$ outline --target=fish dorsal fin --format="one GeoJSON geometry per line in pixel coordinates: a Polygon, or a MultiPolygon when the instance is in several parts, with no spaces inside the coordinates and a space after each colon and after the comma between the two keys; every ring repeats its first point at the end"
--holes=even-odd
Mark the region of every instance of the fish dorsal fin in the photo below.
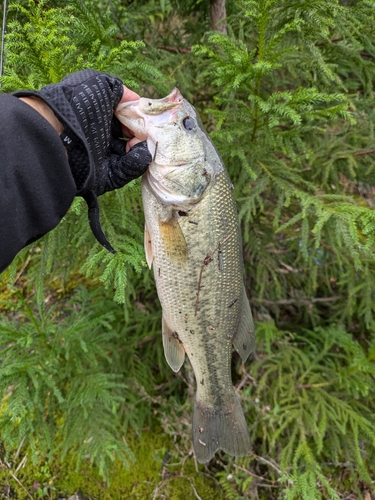
{"type": "Polygon", "coordinates": [[[162,330],[163,344],[165,356],[167,361],[169,365],[173,371],[178,372],[183,364],[185,357],[185,350],[179,338],[178,333],[172,330],[167,323],[163,315],[162,322],[162,330]]]}
{"type": "Polygon", "coordinates": [[[245,290],[243,287],[241,314],[239,325],[236,333],[233,338],[232,342],[236,350],[240,355],[242,360],[245,362],[249,355],[254,349],[255,345],[254,324],[252,315],[249,303],[246,294],[245,290]]]}
{"type": "Polygon", "coordinates": [[[169,260],[176,266],[181,267],[187,265],[187,247],[185,238],[177,219],[173,217],[166,221],[159,220],[159,225],[161,237],[164,249],[169,260]]]}
{"type": "Polygon", "coordinates": [[[151,237],[150,232],[146,223],[145,222],[144,235],[144,246],[146,258],[146,262],[147,262],[149,268],[151,269],[153,261],[153,255],[151,241],[151,237]]]}

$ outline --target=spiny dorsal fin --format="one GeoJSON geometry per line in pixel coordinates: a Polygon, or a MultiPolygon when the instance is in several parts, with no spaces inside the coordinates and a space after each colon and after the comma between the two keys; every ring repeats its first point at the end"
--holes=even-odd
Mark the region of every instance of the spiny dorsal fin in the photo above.
{"type": "Polygon", "coordinates": [[[178,372],[183,364],[185,357],[185,350],[180,340],[177,332],[172,330],[167,323],[163,315],[162,322],[162,330],[163,344],[165,356],[167,361],[169,365],[173,371],[178,372]]]}
{"type": "Polygon", "coordinates": [[[250,307],[246,294],[245,290],[243,287],[242,302],[242,306],[240,310],[241,316],[238,328],[236,333],[233,338],[232,342],[236,350],[240,355],[242,360],[246,361],[250,353],[254,350],[255,344],[254,324],[250,307]]]}

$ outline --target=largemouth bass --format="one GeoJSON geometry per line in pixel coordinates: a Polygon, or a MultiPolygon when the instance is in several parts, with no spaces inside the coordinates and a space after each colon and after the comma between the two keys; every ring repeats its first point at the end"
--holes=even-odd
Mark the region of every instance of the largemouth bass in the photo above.
{"type": "Polygon", "coordinates": [[[153,159],[142,180],[142,194],[145,217],[145,249],[148,266],[153,268],[158,295],[162,306],[162,336],[166,360],[175,372],[180,369],[187,354],[194,371],[197,386],[192,429],[194,450],[198,461],[202,463],[209,461],[217,450],[221,449],[231,455],[247,455],[250,451],[250,437],[241,406],[232,384],[231,373],[232,344],[244,361],[254,349],[254,324],[244,286],[241,236],[232,185],[222,161],[205,131],[193,106],[175,88],[168,96],[162,99],[143,99],[118,105],[116,117],[141,140],[146,140],[153,159]]]}

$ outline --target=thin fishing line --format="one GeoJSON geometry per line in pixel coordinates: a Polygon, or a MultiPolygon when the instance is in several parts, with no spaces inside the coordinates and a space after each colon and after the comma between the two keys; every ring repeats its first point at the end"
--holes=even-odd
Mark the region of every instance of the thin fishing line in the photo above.
{"type": "Polygon", "coordinates": [[[3,69],[4,49],[5,36],[6,28],[6,18],[7,4],[7,0],[4,0],[3,5],[3,10],[2,31],[1,43],[0,64],[0,77],[1,77],[3,73],[3,69]]]}

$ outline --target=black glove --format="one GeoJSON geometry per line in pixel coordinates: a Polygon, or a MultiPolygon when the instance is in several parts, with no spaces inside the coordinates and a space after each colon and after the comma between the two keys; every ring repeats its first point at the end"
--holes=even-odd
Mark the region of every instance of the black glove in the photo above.
{"type": "Polygon", "coordinates": [[[151,156],[145,143],[136,144],[129,153],[125,153],[125,141],[120,149],[118,137],[122,137],[121,125],[113,114],[113,110],[121,100],[123,93],[123,84],[120,79],[92,70],[82,70],[67,76],[60,83],[47,85],[38,92],[16,92],[16,96],[34,95],[44,100],[52,109],[65,127],[61,137],[67,150],[70,167],[77,186],[77,195],[84,195],[92,190],[97,195],[101,195],[107,191],[122,187],[128,182],[142,175],[151,161],[151,156]]]}
{"type": "Polygon", "coordinates": [[[108,158],[103,161],[98,171],[97,180],[97,195],[122,187],[127,183],[143,174],[146,170],[152,158],[147,146],[147,140],[136,144],[126,153],[125,149],[126,144],[123,140],[113,139],[110,146],[108,158]]]}
{"type": "Polygon", "coordinates": [[[125,142],[118,139],[122,134],[121,124],[113,114],[114,109],[121,100],[123,93],[123,84],[120,79],[92,70],[83,70],[67,76],[60,83],[47,85],[39,91],[20,91],[13,94],[18,97],[36,96],[44,100],[65,127],[60,137],[68,151],[68,160],[77,188],[77,194],[84,197],[89,207],[89,219],[91,228],[98,241],[110,251],[116,253],[105,237],[100,226],[98,202],[96,196],[120,187],[143,174],[152,158],[145,141],[134,145],[127,154],[125,150],[125,142]]]}

